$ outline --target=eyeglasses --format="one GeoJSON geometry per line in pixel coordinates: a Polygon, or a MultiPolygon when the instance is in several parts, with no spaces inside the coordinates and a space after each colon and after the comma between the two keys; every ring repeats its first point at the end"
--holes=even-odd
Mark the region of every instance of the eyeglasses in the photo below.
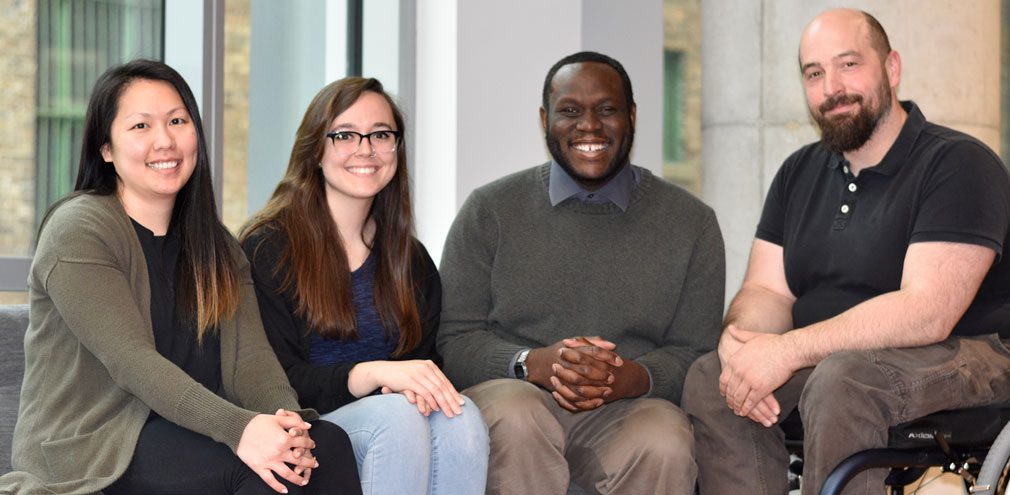
{"type": "Polygon", "coordinates": [[[373,154],[378,153],[390,153],[396,151],[400,135],[399,131],[387,130],[379,130],[367,134],[363,134],[352,131],[338,131],[327,133],[326,137],[331,139],[336,152],[342,155],[350,155],[356,153],[360,147],[361,143],[364,139],[368,139],[373,154]]]}

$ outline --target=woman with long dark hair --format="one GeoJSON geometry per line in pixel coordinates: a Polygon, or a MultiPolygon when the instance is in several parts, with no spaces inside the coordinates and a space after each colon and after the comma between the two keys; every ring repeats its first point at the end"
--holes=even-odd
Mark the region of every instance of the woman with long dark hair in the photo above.
{"type": "Polygon", "coordinates": [[[441,285],[435,266],[423,246],[414,238],[402,114],[377,80],[351,77],[326,85],[310,103],[298,130],[286,173],[269,202],[244,231],[240,239],[251,262],[266,333],[303,405],[318,409],[324,419],[342,426],[352,439],[364,494],[484,493],[488,447],[487,430],[477,407],[458,393],[439,368],[435,342],[441,304],[441,285]]]}
{"type": "Polygon", "coordinates": [[[13,438],[12,472],[0,479],[2,493],[38,493],[173,494],[360,493],[352,452],[345,432],[325,422],[305,423],[318,417],[313,410],[298,411],[297,399],[264,336],[247,260],[217,216],[202,125],[192,92],[178,72],[160,62],[139,60],[109,69],[95,84],[86,114],[79,173],[75,191],[51,207],[41,225],[29,279],[30,323],[25,339],[26,364],[19,415],[13,438]]]}

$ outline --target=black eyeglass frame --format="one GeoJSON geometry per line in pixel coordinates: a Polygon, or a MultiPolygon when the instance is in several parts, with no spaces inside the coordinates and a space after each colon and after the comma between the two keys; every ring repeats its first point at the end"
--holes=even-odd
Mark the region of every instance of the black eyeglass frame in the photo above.
{"type": "Polygon", "coordinates": [[[347,134],[356,135],[359,137],[359,141],[355,149],[348,154],[353,154],[358,151],[363,140],[368,139],[370,146],[374,153],[379,153],[371,141],[371,137],[376,134],[386,133],[394,135],[394,146],[392,150],[384,152],[382,153],[390,153],[394,152],[399,148],[400,140],[402,135],[400,131],[388,130],[379,130],[366,134],[362,134],[355,131],[340,130],[327,133],[324,137],[331,139],[331,143],[335,146],[335,137],[339,134],[347,134]]]}

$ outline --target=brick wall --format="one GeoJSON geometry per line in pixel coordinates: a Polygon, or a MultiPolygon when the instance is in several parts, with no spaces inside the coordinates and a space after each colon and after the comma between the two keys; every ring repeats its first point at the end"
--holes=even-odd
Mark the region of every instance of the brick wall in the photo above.
{"type": "Polygon", "coordinates": [[[249,216],[247,212],[247,171],[249,72],[250,60],[249,50],[250,24],[250,11],[249,0],[227,0],[225,4],[224,108],[223,125],[224,129],[223,172],[223,222],[236,235],[249,216]]]}
{"type": "Polygon", "coordinates": [[[29,254],[29,245],[34,233],[34,170],[36,79],[36,41],[36,0],[0,0],[0,51],[0,256],[23,256],[29,254]]]}

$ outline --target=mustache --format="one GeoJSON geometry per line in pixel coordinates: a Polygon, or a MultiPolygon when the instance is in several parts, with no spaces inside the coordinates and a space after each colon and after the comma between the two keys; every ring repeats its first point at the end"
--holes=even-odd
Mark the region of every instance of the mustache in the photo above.
{"type": "Polygon", "coordinates": [[[861,95],[842,94],[837,96],[830,98],[819,105],[818,109],[821,114],[827,113],[838,106],[856,103],[861,103],[863,99],[861,95]]]}

